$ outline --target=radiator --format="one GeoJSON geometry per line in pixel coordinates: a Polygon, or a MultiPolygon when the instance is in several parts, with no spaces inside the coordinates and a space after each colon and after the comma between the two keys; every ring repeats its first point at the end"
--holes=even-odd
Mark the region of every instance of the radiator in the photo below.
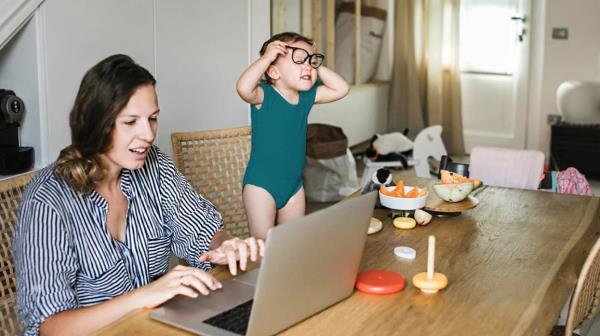
{"type": "Polygon", "coordinates": [[[555,166],[555,170],[563,170],[569,167],[574,167],[587,176],[600,176],[600,124],[572,124],[564,122],[560,122],[551,126],[551,140],[550,147],[551,161],[555,166]]]}

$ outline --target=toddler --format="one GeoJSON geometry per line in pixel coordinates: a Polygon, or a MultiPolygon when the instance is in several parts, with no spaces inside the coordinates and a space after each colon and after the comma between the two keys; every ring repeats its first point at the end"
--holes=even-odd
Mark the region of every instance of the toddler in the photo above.
{"type": "Polygon", "coordinates": [[[243,182],[243,198],[249,222],[250,234],[257,238],[266,238],[267,230],[276,224],[286,222],[304,216],[305,208],[305,198],[302,179],[305,157],[307,118],[313,104],[332,102],[342,98],[349,92],[349,86],[341,76],[322,65],[325,56],[316,52],[313,40],[293,32],[286,32],[275,35],[264,43],[260,51],[261,57],[244,71],[237,83],[237,92],[243,100],[251,104],[251,122],[252,134],[251,153],[243,182]]]}

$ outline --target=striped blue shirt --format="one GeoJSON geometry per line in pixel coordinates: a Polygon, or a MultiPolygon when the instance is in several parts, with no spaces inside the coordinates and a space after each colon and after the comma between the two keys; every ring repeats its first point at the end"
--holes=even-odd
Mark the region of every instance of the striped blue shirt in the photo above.
{"type": "Polygon", "coordinates": [[[176,170],[171,159],[153,146],[142,168],[133,171],[123,170],[121,176],[121,189],[128,201],[124,242],[113,239],[107,229],[107,202],[95,191],[85,196],[80,195],[52,174],[53,164],[43,169],[27,187],[19,212],[18,221],[13,244],[17,283],[17,304],[21,320],[27,328],[26,334],[37,334],[41,323],[50,316],[62,311],[97,304],[145,285],[167,272],[170,251],[193,266],[209,270],[212,266],[208,263],[199,263],[198,256],[209,249],[212,238],[218,230],[222,229],[222,218],[213,205],[197,194],[183,176],[176,170]]]}

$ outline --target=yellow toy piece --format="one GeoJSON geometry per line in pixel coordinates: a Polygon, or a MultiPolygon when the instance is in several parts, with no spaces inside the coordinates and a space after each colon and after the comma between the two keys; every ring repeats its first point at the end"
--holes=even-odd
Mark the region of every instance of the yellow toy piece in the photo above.
{"type": "Polygon", "coordinates": [[[412,280],[414,286],[420,289],[422,292],[430,294],[436,293],[440,290],[446,287],[448,283],[448,279],[444,274],[438,273],[434,273],[432,278],[428,278],[427,272],[423,272],[415,275],[412,280]]]}
{"type": "Polygon", "coordinates": [[[376,218],[372,217],[369,224],[368,233],[369,235],[372,234],[376,233],[382,230],[383,226],[383,225],[382,221],[376,218]]]}
{"type": "Polygon", "coordinates": [[[411,229],[415,227],[416,226],[416,222],[413,218],[405,217],[398,217],[393,220],[393,224],[396,228],[403,229],[411,229]]]}
{"type": "Polygon", "coordinates": [[[434,271],[435,247],[435,236],[431,235],[428,238],[427,270],[427,272],[417,273],[412,279],[413,285],[418,288],[423,292],[429,294],[437,293],[441,289],[445,288],[448,284],[448,279],[444,274],[438,273],[434,271]]]}

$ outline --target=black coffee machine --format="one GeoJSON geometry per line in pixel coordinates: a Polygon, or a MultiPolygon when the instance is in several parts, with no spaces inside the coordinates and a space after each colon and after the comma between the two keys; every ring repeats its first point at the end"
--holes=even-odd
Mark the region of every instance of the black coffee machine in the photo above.
{"type": "Polygon", "coordinates": [[[11,90],[0,89],[0,175],[7,175],[16,174],[28,171],[33,167],[34,159],[34,151],[33,147],[20,147],[19,127],[25,112],[25,106],[22,100],[11,90]]]}

